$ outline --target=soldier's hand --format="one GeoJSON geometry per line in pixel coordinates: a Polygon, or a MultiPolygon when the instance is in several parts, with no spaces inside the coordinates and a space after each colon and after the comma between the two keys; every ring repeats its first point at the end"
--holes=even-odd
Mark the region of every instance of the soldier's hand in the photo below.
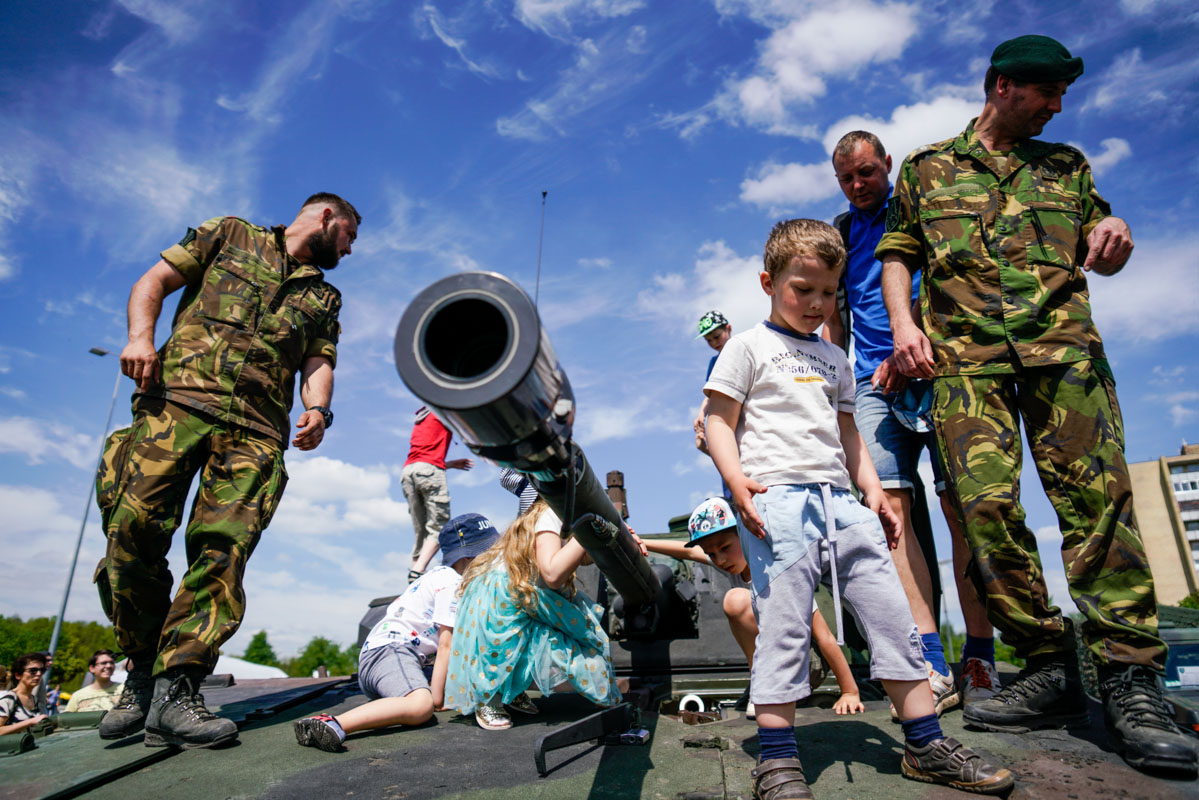
{"type": "Polygon", "coordinates": [[[474,465],[473,460],[468,458],[449,460],[445,463],[446,469],[456,469],[465,471],[469,471],[474,465]]]}
{"type": "Polygon", "coordinates": [[[892,394],[903,390],[908,380],[899,370],[892,355],[883,361],[876,369],[872,377],[872,385],[884,394],[892,394]]]}
{"type": "Polygon", "coordinates": [[[321,412],[316,410],[307,410],[301,414],[297,422],[296,434],[292,441],[293,446],[305,451],[315,449],[322,441],[325,428],[324,423],[324,418],[321,412]]]}
{"type": "Polygon", "coordinates": [[[913,322],[894,331],[894,348],[892,357],[903,375],[912,378],[932,378],[934,361],[931,345],[926,335],[913,322]]]}
{"type": "Polygon", "coordinates": [[[161,370],[161,366],[158,355],[153,346],[153,341],[138,340],[129,342],[123,349],[120,355],[121,372],[136,382],[139,390],[143,392],[147,391],[159,381],[161,370]]]}
{"type": "Polygon", "coordinates": [[[1087,256],[1082,268],[1087,271],[1093,271],[1101,275],[1111,275],[1123,268],[1131,254],[1134,246],[1128,225],[1121,218],[1109,216],[1100,221],[1087,237],[1087,256]]]}
{"type": "Polygon", "coordinates": [[[768,533],[752,501],[754,495],[766,492],[767,488],[755,481],[743,477],[729,482],[729,486],[733,503],[744,526],[755,536],[760,539],[764,539],[768,533]]]}

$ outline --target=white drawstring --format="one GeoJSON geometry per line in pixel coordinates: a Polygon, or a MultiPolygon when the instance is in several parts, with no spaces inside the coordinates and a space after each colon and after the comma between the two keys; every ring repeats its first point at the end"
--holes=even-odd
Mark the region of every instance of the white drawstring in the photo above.
{"type": "Polygon", "coordinates": [[[835,556],[836,530],[836,520],[833,507],[831,486],[821,482],[820,487],[825,517],[825,527],[822,544],[828,554],[834,606],[836,641],[839,646],[844,646],[843,623],[838,571],[835,556]]]}

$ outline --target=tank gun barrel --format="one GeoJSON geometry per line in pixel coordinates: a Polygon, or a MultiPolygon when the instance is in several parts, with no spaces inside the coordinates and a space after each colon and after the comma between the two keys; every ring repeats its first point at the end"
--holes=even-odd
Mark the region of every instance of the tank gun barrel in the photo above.
{"type": "Polygon", "coordinates": [[[442,278],[419,293],[401,316],[395,339],[396,366],[403,383],[451,427],[476,455],[526,474],[544,499],[571,531],[628,606],[643,606],[655,600],[661,585],[581,450],[571,437],[575,413],[574,394],[529,296],[510,279],[494,272],[465,272],[442,278]]]}

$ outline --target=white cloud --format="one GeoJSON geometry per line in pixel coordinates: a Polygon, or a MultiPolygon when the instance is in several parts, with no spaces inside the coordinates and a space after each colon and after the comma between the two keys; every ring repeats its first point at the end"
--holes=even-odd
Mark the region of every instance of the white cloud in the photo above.
{"type": "MultiPolygon", "coordinates": [[[[690,420],[684,420],[677,410],[662,406],[657,397],[652,397],[642,394],[620,398],[610,405],[596,405],[589,402],[589,398],[579,399],[580,412],[575,427],[575,439],[590,446],[609,440],[621,440],[641,437],[651,433],[678,432],[690,429],[690,420]]],[[[605,403],[613,400],[610,392],[604,392],[605,403]]]]}
{"type": "Polygon", "coordinates": [[[642,8],[644,4],[643,0],[515,0],[514,16],[527,27],[557,38],[564,38],[570,33],[572,26],[594,20],[627,16],[642,8]]]}
{"type": "Polygon", "coordinates": [[[631,28],[626,40],[626,48],[630,53],[639,54],[643,54],[647,52],[647,46],[648,34],[647,30],[644,26],[636,25],[631,28]]]}
{"type": "Polygon", "coordinates": [[[743,122],[776,134],[809,135],[811,130],[796,117],[796,109],[827,93],[827,78],[853,75],[865,66],[897,59],[916,30],[916,7],[894,2],[878,3],[867,0],[852,0],[832,8],[814,3],[718,3],[721,13],[740,11],[774,30],[762,44],[751,76],[729,79],[712,103],[713,110],[733,123],[743,122]]]}
{"type": "MultiPolygon", "coordinates": [[[[1089,164],[1096,175],[1101,175],[1105,173],[1118,163],[1132,154],[1131,145],[1123,138],[1111,137],[1101,140],[1102,149],[1094,155],[1088,155],[1089,164]]],[[[1074,145],[1085,151],[1080,145],[1074,145]]]]}
{"type": "MultiPolygon", "coordinates": [[[[636,57],[628,51],[618,29],[597,40],[583,39],[575,43],[575,56],[573,64],[561,72],[557,80],[548,90],[525,102],[524,107],[515,113],[496,120],[496,131],[505,137],[538,141],[548,138],[551,133],[564,136],[568,122],[601,104],[627,92],[629,87],[643,80],[649,71],[643,58],[636,57]]],[[[653,57],[660,58],[662,54],[656,53],[653,57]]]]}
{"type": "Polygon", "coordinates": [[[715,308],[723,312],[735,332],[746,330],[768,315],[769,302],[760,285],[758,277],[762,269],[761,257],[757,255],[745,257],[738,255],[721,240],[701,244],[692,272],[688,274],[680,272],[654,275],[653,286],[640,292],[637,299],[637,311],[646,317],[662,321],[683,336],[693,337],[695,323],[705,311],[715,308]]]}
{"type": "Polygon", "coordinates": [[[768,162],[759,168],[756,177],[745,179],[741,185],[740,200],[768,209],[773,216],[781,215],[784,211],[802,207],[808,204],[826,200],[840,193],[839,186],[833,176],[833,168],[829,163],[806,164],[780,164],[768,162]]]}
{"type": "Polygon", "coordinates": [[[182,3],[169,0],[116,0],[126,11],[161,29],[168,39],[174,42],[180,42],[192,38],[202,30],[201,22],[204,16],[203,9],[196,9],[201,12],[196,16],[189,13],[188,6],[196,7],[196,3],[182,3]]]}
{"type": "MultiPolygon", "coordinates": [[[[961,97],[953,87],[944,87],[948,93],[926,102],[898,106],[892,112],[889,120],[860,115],[847,116],[829,126],[820,138],[830,157],[841,136],[853,130],[867,130],[876,134],[893,158],[893,174],[899,167],[905,154],[919,146],[948,138],[957,134],[978,110],[978,103],[961,97]]],[[[758,168],[756,177],[748,178],[741,184],[741,200],[769,210],[772,215],[797,210],[839,195],[840,189],[834,177],[831,161],[827,160],[809,164],[769,162],[758,168]]]]}
{"type": "Polygon", "coordinates": [[[81,469],[93,469],[99,454],[99,446],[97,438],[79,433],[69,426],[54,422],[48,422],[27,417],[14,416],[0,419],[0,452],[18,453],[24,456],[27,464],[34,465],[53,460],[63,460],[81,469]]]}
{"type": "Polygon", "coordinates": [[[272,39],[256,83],[249,91],[237,98],[222,95],[217,98],[217,103],[226,109],[244,112],[249,118],[272,127],[282,122],[282,109],[301,85],[306,73],[320,70],[313,67],[326,55],[336,28],[335,22],[341,11],[339,4],[316,2],[294,17],[285,30],[272,39]]]}
{"type": "Polygon", "coordinates": [[[1175,115],[1184,109],[1177,108],[1194,95],[1194,85],[1199,76],[1199,59],[1192,53],[1190,59],[1181,59],[1172,53],[1147,62],[1143,58],[1141,48],[1135,47],[1118,55],[1109,67],[1092,83],[1095,87],[1082,107],[1082,111],[1117,111],[1122,114],[1131,113],[1175,115]]]}
{"type": "Polygon", "coordinates": [[[929,101],[897,106],[886,120],[864,115],[850,115],[829,126],[822,139],[826,152],[831,154],[840,137],[853,130],[863,129],[875,133],[893,158],[893,172],[898,169],[904,157],[918,147],[956,136],[965,128],[970,119],[978,114],[982,106],[981,88],[977,89],[978,96],[975,101],[950,87],[946,87],[948,92],[929,101]]]}
{"type": "Polygon", "coordinates": [[[1199,244],[1199,236],[1192,235],[1137,242],[1133,255],[1123,271],[1107,278],[1089,272],[1087,276],[1093,314],[1100,332],[1108,342],[1122,339],[1141,344],[1199,333],[1199,316],[1194,312],[1199,305],[1199,284],[1194,279],[1194,253],[1199,244]]]}
{"type": "Polygon", "coordinates": [[[448,24],[436,7],[426,2],[416,14],[418,20],[424,20],[437,38],[448,47],[456,52],[463,63],[471,72],[487,78],[498,78],[499,74],[495,67],[487,64],[480,64],[470,58],[466,52],[466,41],[453,36],[449,31],[448,24]]]}

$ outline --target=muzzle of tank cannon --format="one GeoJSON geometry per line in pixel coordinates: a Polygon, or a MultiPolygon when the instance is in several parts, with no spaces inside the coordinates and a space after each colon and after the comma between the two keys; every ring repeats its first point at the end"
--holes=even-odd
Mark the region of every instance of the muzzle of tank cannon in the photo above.
{"type": "Polygon", "coordinates": [[[467,272],[443,278],[420,292],[402,315],[395,338],[396,365],[403,383],[449,425],[476,455],[526,474],[551,508],[565,523],[624,601],[629,624],[643,630],[656,626],[657,614],[653,611],[660,584],[581,450],[570,438],[576,409],[570,384],[559,364],[530,297],[511,280],[496,272],[467,272]]]}

